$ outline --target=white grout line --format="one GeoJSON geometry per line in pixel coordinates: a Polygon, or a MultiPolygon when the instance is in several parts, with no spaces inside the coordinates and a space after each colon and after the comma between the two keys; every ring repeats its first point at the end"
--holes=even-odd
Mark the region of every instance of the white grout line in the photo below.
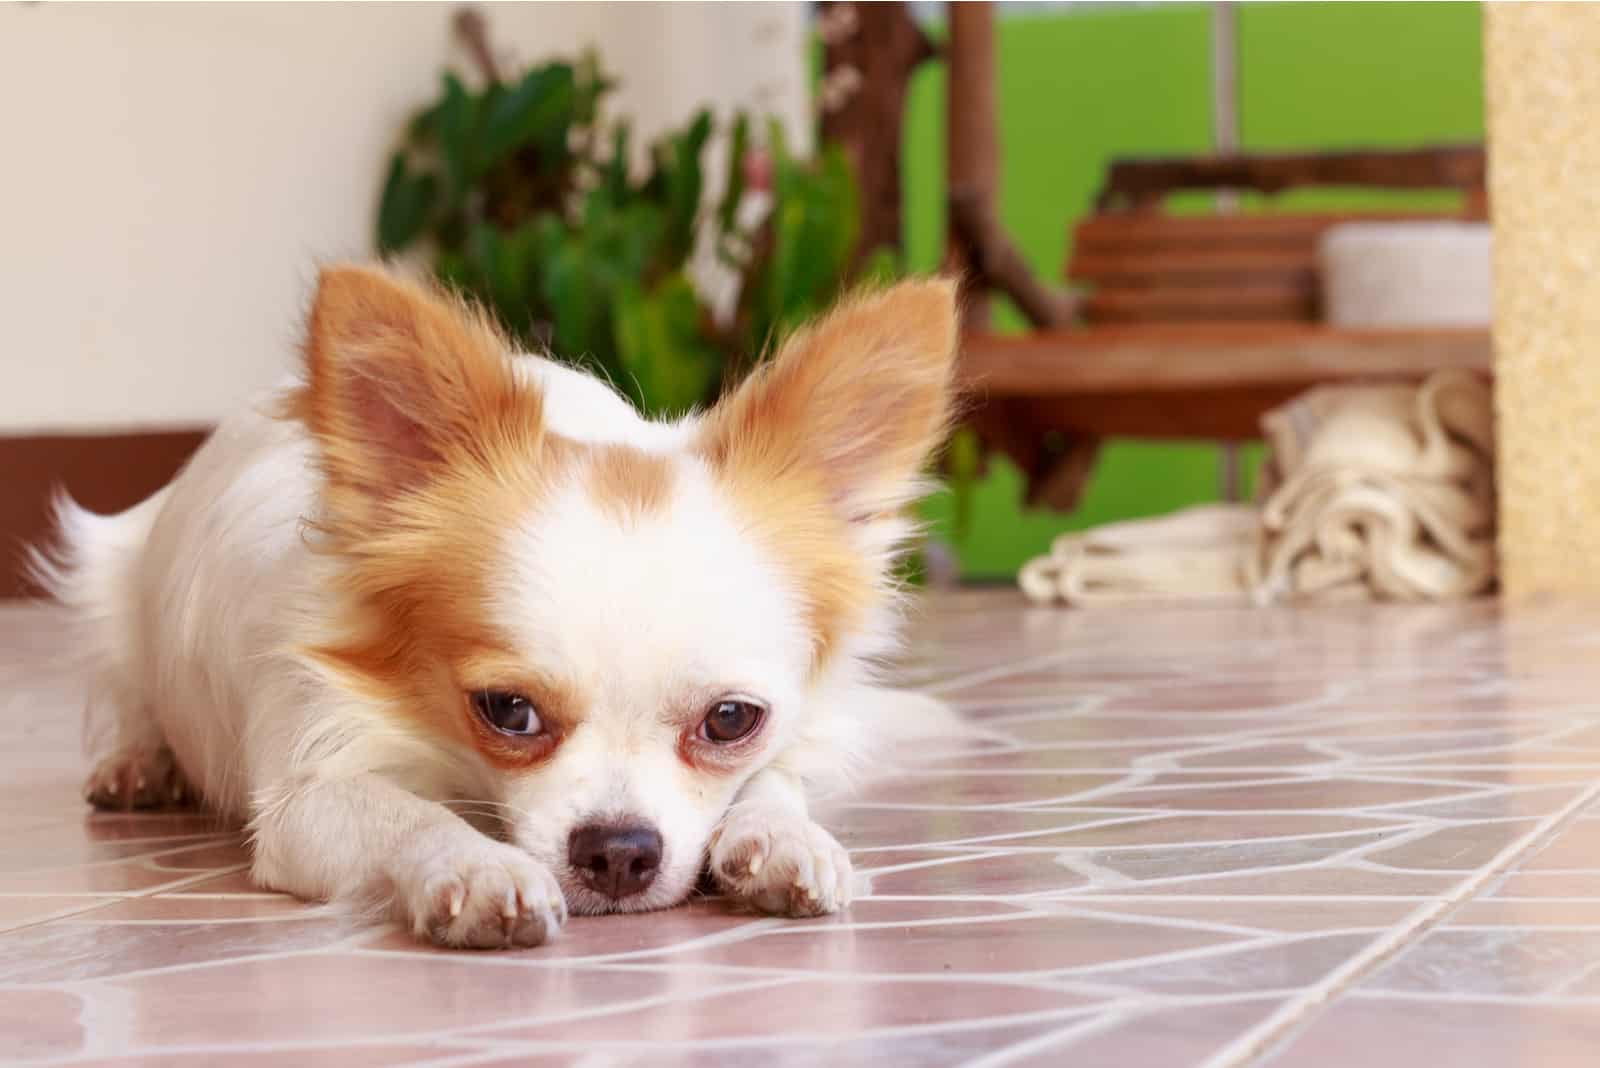
{"type": "Polygon", "coordinates": [[[1426,904],[1313,985],[1309,986],[1203,1063],[1202,1068],[1237,1068],[1284,1048],[1290,1039],[1311,1021],[1317,1009],[1377,969],[1381,964],[1422,936],[1454,908],[1471,898],[1479,889],[1576,816],[1578,812],[1600,797],[1600,782],[1596,782],[1555,813],[1540,821],[1539,825],[1502,849],[1490,862],[1462,882],[1449,894],[1426,904]]]}

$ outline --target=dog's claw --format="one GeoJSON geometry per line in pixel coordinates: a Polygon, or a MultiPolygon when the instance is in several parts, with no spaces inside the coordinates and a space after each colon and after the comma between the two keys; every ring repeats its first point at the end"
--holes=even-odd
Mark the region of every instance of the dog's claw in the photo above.
{"type": "Polygon", "coordinates": [[[88,775],[83,796],[95,807],[122,812],[182,805],[197,795],[186,781],[170,750],[163,745],[142,742],[117,749],[100,760],[88,775]]]}
{"type": "Polygon", "coordinates": [[[828,832],[812,821],[783,808],[747,802],[733,807],[712,837],[708,852],[709,872],[730,898],[769,914],[805,917],[831,914],[850,904],[850,856],[828,832]]]}

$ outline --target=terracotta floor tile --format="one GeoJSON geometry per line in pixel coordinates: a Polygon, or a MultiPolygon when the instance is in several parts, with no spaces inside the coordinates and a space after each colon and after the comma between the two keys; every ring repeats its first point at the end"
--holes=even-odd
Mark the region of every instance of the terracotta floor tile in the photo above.
{"type": "Polygon", "coordinates": [[[107,898],[82,895],[18,895],[14,896],[0,896],[0,931],[35,923],[54,917],[63,916],[104,907],[109,903],[107,898]]]}
{"type": "Polygon", "coordinates": [[[1463,904],[1450,915],[1451,926],[1455,928],[1475,926],[1506,927],[1576,927],[1600,930],[1600,893],[1590,898],[1558,900],[1532,898],[1510,899],[1499,897],[1478,898],[1463,904]]]}
{"type": "Polygon", "coordinates": [[[1534,820],[1510,820],[1499,822],[1441,828],[1392,846],[1367,852],[1364,858],[1372,864],[1398,870],[1415,870],[1473,872],[1494,860],[1501,851],[1537,828],[1534,820]]]}
{"type": "Polygon", "coordinates": [[[141,860],[136,860],[0,874],[0,894],[123,894],[150,891],[194,875],[196,872],[165,869],[141,860]]]}
{"type": "Polygon", "coordinates": [[[900,846],[959,844],[1008,836],[1033,835],[1075,828],[1105,820],[1107,816],[1097,813],[1003,809],[909,808],[853,804],[823,807],[818,811],[824,823],[834,829],[840,841],[852,850],[900,846]]]}
{"type": "Polygon", "coordinates": [[[1581,819],[1572,822],[1542,846],[1534,850],[1519,862],[1516,869],[1521,872],[1582,871],[1600,873],[1600,819],[1581,819]]]}
{"type": "Polygon", "coordinates": [[[1193,899],[1145,896],[1121,897],[1109,894],[1102,896],[1087,895],[1034,903],[1034,907],[1064,910],[1068,914],[1079,910],[1098,915],[1123,917],[1132,922],[1168,922],[1238,928],[1241,932],[1299,934],[1332,931],[1382,931],[1414,915],[1420,903],[1404,899],[1333,899],[1312,897],[1285,900],[1193,899]]]}
{"type": "Polygon", "coordinates": [[[1026,853],[1006,856],[981,854],[961,855],[908,870],[873,873],[870,879],[872,893],[894,895],[982,894],[999,895],[1049,893],[1088,885],[1086,877],[1062,865],[1050,853],[1026,853]]]}
{"type": "Polygon", "coordinates": [[[197,895],[159,894],[152,896],[126,897],[98,908],[89,922],[97,924],[127,922],[195,925],[240,921],[258,922],[279,919],[304,920],[308,915],[326,913],[327,908],[317,909],[286,895],[260,896],[231,895],[214,897],[197,895]]]}
{"type": "MultiPolygon", "coordinates": [[[[910,1028],[882,1029],[847,1037],[816,1037],[775,1043],[765,1037],[686,1046],[671,1046],[611,1033],[567,1044],[569,1058],[592,1055],[607,1068],[834,1068],[845,1065],[916,1065],[925,1068],[954,1068],[1013,1045],[1052,1038],[1065,1026],[1092,1024],[1100,1017],[1093,1010],[1077,1009],[1054,1014],[1028,1023],[994,1026],[973,1026],[967,1021],[910,1028]]],[[[517,1052],[483,1062],[491,1068],[519,1068],[536,1054],[517,1052]]]]}
{"type": "Polygon", "coordinates": [[[0,934],[0,983],[33,984],[74,982],[107,978],[148,970],[320,947],[358,930],[354,922],[337,916],[276,916],[251,922],[219,922],[99,923],[92,912],[0,934]]]}
{"type": "Polygon", "coordinates": [[[163,896],[218,895],[248,895],[253,896],[265,893],[250,877],[248,871],[236,870],[209,878],[188,881],[181,886],[173,889],[161,891],[163,896]]]}
{"type": "Polygon", "coordinates": [[[692,949],[672,956],[673,962],[764,969],[861,973],[877,975],[966,973],[990,977],[1012,973],[1051,972],[1126,958],[1156,956],[1225,942],[1230,937],[1210,932],[1064,917],[1027,915],[980,922],[957,920],[937,925],[861,929],[823,925],[784,925],[742,942],[692,949]]]}
{"type": "Polygon", "coordinates": [[[1390,1001],[1359,997],[1337,1003],[1313,1021],[1305,1031],[1269,1059],[1273,1068],[1297,1068],[1306,1064],[1334,1066],[1356,1064],[1385,1068],[1424,1064],[1464,1068],[1592,1068],[1600,1041],[1600,1013],[1594,1005],[1430,1001],[1410,998],[1390,1001]]]}
{"type": "MultiPolygon", "coordinates": [[[[240,1050],[236,1047],[219,1046],[209,1050],[151,1053],[145,1056],[119,1057],[73,1062],[74,1068],[209,1068],[222,1062],[233,1068],[393,1068],[464,1054],[464,1047],[453,1044],[429,1044],[420,1042],[412,1045],[387,1044],[322,1046],[303,1046],[267,1051],[240,1050]]],[[[531,1058],[527,1063],[536,1067],[546,1062],[531,1058]]]]}
{"type": "Polygon", "coordinates": [[[1492,896],[1516,898],[1573,898],[1600,899],[1600,872],[1558,872],[1535,871],[1515,873],[1499,881],[1492,896]]]}
{"type": "Polygon", "coordinates": [[[1110,1018],[1109,1026],[1064,1033],[1059,1042],[1036,1045],[1026,1057],[1009,1063],[1032,1068],[1065,1065],[1189,1066],[1202,1064],[1242,1032],[1258,1024],[1278,1006],[1274,999],[1127,1012],[1126,1016],[1110,1018]]]}
{"type": "Polygon", "coordinates": [[[1007,1064],[1245,1065],[1407,1065],[1421,1057],[1452,1067],[1592,1065],[1600,1034],[1600,673],[1594,609],[1557,605],[1338,606],[1285,610],[1160,608],[1087,613],[1031,609],[1007,591],[931,597],[922,608],[901,671],[965,709],[981,733],[899,755],[900,771],[815,810],[854,855],[864,896],[842,915],[798,922],[739,913],[715,897],[660,914],[577,919],[548,947],[508,954],[454,954],[251,885],[241,835],[201,814],[94,814],[80,802],[79,682],[51,660],[62,631],[50,611],[0,605],[0,1060],[82,1057],[74,1064],[382,1066],[432,1060],[541,1066],[573,1063],[719,1066],[962,1065],[995,1054],[1007,1064]]]}
{"type": "Polygon", "coordinates": [[[1164,882],[1149,882],[1118,887],[1118,892],[1130,895],[1171,896],[1231,896],[1245,898],[1256,896],[1367,898],[1371,897],[1430,898],[1441,896],[1460,883],[1460,876],[1442,872],[1397,872],[1374,868],[1327,866],[1272,870],[1247,874],[1183,877],[1164,882]]]}
{"type": "Polygon", "coordinates": [[[1361,984],[1362,992],[1530,997],[1557,997],[1567,993],[1600,995],[1600,984],[1586,991],[1576,987],[1600,967],[1600,931],[1492,929],[1459,930],[1447,926],[1432,930],[1361,984]]]}
{"type": "Polygon", "coordinates": [[[1185,810],[1288,810],[1357,809],[1455,797],[1467,793],[1467,788],[1393,782],[1375,782],[1351,778],[1321,777],[1259,785],[1241,776],[1241,785],[1199,789],[1188,785],[1169,784],[1157,787],[1138,787],[1101,795],[1095,800],[1105,806],[1185,810]]]}
{"type": "MultiPolygon", "coordinates": [[[[882,1029],[978,1020],[1006,1025],[1014,1017],[1028,1017],[1098,1004],[1096,1000],[1058,990],[983,981],[858,981],[787,979],[737,995],[738,1003],[761,1007],[751,1012],[719,1011],[719,1003],[729,1000],[727,995],[709,994],[705,999],[628,1011],[629,1026],[666,1043],[783,1035],[808,1040],[825,1039],[882,1029]]],[[[491,1032],[493,1039],[583,1041],[605,1026],[601,1018],[586,1016],[557,1023],[491,1032]]]]}
{"type": "Polygon", "coordinates": [[[157,1045],[202,1045],[223,1042],[309,1042],[382,1037],[392,1042],[445,1029],[478,1029],[582,1012],[606,1004],[648,999],[692,999],[704,997],[716,983],[737,987],[748,979],[717,980],[690,970],[649,971],[487,963],[470,954],[406,956],[318,953],[268,957],[118,980],[108,984],[126,1020],[128,1042],[135,1048],[157,1045]],[[238,996],[218,998],[217,991],[236,991],[238,996]]]}
{"type": "Polygon", "coordinates": [[[66,991],[18,989],[0,989],[0,1039],[5,1056],[21,1059],[68,1055],[82,1050],[87,1037],[87,1029],[82,1019],[83,1003],[79,997],[66,991]]]}

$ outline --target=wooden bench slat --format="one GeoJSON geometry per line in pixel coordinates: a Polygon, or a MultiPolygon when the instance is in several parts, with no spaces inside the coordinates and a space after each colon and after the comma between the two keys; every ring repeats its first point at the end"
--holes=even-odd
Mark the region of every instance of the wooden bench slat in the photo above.
{"type": "Polygon", "coordinates": [[[1099,287],[1084,300],[1082,312],[1085,322],[1091,325],[1161,321],[1202,323],[1314,321],[1318,311],[1318,295],[1311,285],[1267,282],[1230,286],[1099,287]]]}
{"type": "Polygon", "coordinates": [[[1259,282],[1314,286],[1317,264],[1314,249],[1237,249],[1230,246],[1205,249],[1094,252],[1073,255],[1067,277],[1075,282],[1103,285],[1208,285],[1228,286],[1259,282]]]}
{"type": "Polygon", "coordinates": [[[1489,372],[1491,364],[1490,332],[1474,328],[1413,330],[1349,330],[1314,324],[1142,324],[1131,326],[1107,325],[1088,330],[1039,331],[1012,337],[977,331],[964,336],[960,373],[963,384],[978,396],[1053,396],[1273,387],[1307,387],[1321,383],[1373,379],[1418,379],[1444,367],[1489,372]]]}
{"type": "Polygon", "coordinates": [[[1219,243],[1241,247],[1314,247],[1324,232],[1335,225],[1355,222],[1476,221],[1466,212],[1423,214],[1412,212],[1349,212],[1296,214],[1242,213],[1223,215],[1169,215],[1153,213],[1099,214],[1084,218],[1074,229],[1074,250],[1081,252],[1097,252],[1166,249],[1189,246],[1214,247],[1219,243]]]}
{"type": "Polygon", "coordinates": [[[1102,206],[1120,202],[1145,203],[1182,189],[1252,189],[1270,192],[1306,186],[1405,189],[1439,189],[1482,190],[1486,184],[1486,154],[1482,144],[1431,146],[1407,150],[1358,150],[1116,160],[1109,167],[1106,184],[1099,197],[1102,206]]]}

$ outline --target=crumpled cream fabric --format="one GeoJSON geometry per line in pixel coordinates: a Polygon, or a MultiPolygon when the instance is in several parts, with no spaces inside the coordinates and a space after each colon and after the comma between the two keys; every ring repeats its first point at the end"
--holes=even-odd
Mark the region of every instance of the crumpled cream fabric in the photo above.
{"type": "Polygon", "coordinates": [[[1253,601],[1264,603],[1302,598],[1375,598],[1417,600],[1463,597],[1487,591],[1495,581],[1492,406],[1488,385],[1470,372],[1443,371],[1418,386],[1319,387],[1264,416],[1263,431],[1269,447],[1258,505],[1204,505],[1159,518],[1114,524],[1058,538],[1049,553],[1026,564],[1018,576],[1022,591],[1034,601],[1087,605],[1147,600],[1253,601]]]}

